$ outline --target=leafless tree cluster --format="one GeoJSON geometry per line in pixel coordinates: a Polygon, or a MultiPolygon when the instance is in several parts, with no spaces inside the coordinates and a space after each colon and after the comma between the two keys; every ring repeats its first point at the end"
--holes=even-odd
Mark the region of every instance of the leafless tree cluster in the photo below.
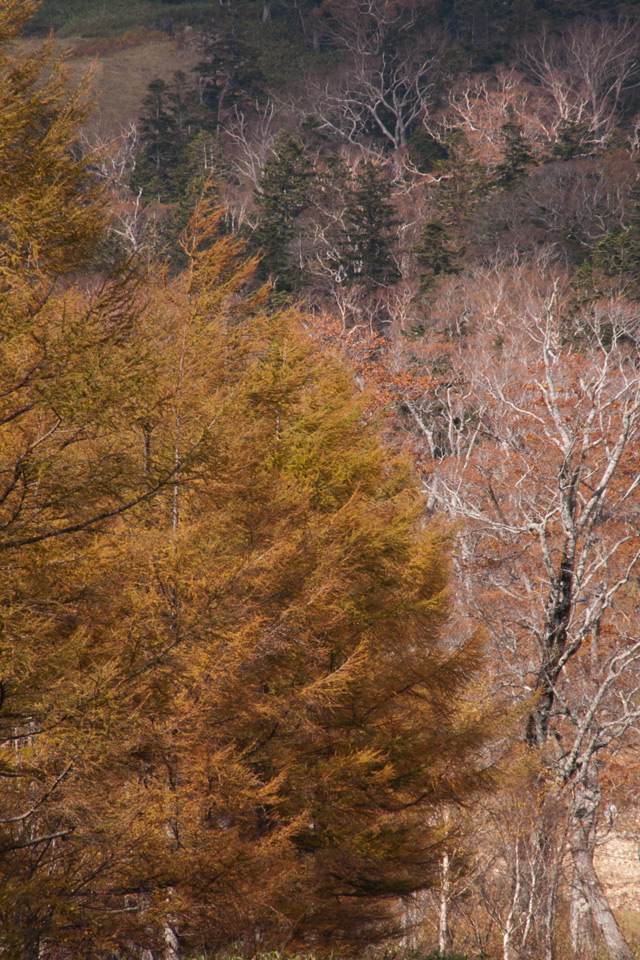
{"type": "Polygon", "coordinates": [[[622,14],[615,23],[604,20],[585,20],[569,25],[561,36],[554,35],[547,29],[534,41],[527,44],[522,52],[522,65],[529,75],[549,96],[554,108],[552,127],[557,131],[564,124],[584,124],[592,144],[603,143],[613,128],[619,121],[620,111],[628,94],[636,88],[640,79],[637,62],[640,39],[638,24],[635,19],[622,14]]]}
{"type": "MultiPolygon", "coordinates": [[[[512,898],[502,902],[501,922],[505,960],[525,956],[534,945],[549,960],[555,955],[553,933],[562,863],[566,854],[571,864],[570,898],[572,935],[575,957],[595,957],[597,934],[612,960],[632,959],[594,868],[594,853],[609,815],[600,784],[608,763],[626,744],[637,743],[640,717],[640,631],[635,594],[640,556],[640,477],[637,448],[640,431],[640,371],[637,366],[638,326],[634,305],[619,301],[597,303],[567,324],[562,287],[555,282],[509,300],[494,282],[491,292],[494,305],[457,353],[455,364],[466,387],[446,394],[444,418],[460,428],[428,483],[431,502],[463,525],[460,536],[459,583],[461,605],[488,635],[498,688],[516,702],[529,705],[525,742],[542,756],[540,812],[512,841],[512,898]],[[551,805],[562,814],[555,828],[544,823],[551,805]],[[460,408],[469,410],[466,424],[460,408]]],[[[432,454],[429,429],[423,429],[432,454]]]]}
{"type": "Polygon", "coordinates": [[[337,83],[316,84],[313,94],[321,127],[338,139],[360,146],[372,137],[381,137],[392,149],[401,150],[405,145],[412,126],[425,115],[434,97],[441,56],[445,46],[443,37],[416,32],[417,11],[374,0],[354,0],[338,9],[332,9],[330,29],[333,43],[346,54],[347,62],[337,83]],[[392,34],[396,40],[393,44],[387,43],[392,34]]]}

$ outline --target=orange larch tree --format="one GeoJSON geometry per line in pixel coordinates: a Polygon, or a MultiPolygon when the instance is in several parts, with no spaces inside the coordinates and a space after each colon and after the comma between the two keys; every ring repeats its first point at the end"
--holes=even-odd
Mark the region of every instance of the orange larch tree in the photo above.
{"type": "MultiPolygon", "coordinates": [[[[0,357],[0,521],[2,665],[0,863],[0,948],[8,958],[102,957],[160,948],[175,956],[181,944],[209,949],[235,942],[345,944],[389,936],[402,923],[402,898],[431,881],[443,835],[435,820],[442,804],[466,801],[490,781],[484,747],[491,728],[472,691],[480,660],[477,642],[447,643],[448,533],[421,523],[423,504],[408,464],[386,451],[344,368],[302,334],[298,317],[271,313],[237,241],[216,237],[216,214],[204,205],[183,241],[187,270],[120,271],[107,279],[86,273],[87,258],[104,226],[103,200],[90,177],[89,163],[71,150],[81,111],[43,51],[21,57],[5,46],[0,72],[0,148],[8,172],[15,171],[15,206],[3,180],[6,231],[0,239],[2,338],[0,357]]],[[[0,35],[9,42],[33,4],[10,2],[0,11],[0,35]]]]}

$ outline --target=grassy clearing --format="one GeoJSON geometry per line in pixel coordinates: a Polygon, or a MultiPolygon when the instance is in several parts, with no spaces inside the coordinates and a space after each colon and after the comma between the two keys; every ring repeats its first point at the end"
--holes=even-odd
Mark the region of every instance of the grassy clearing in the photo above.
{"type": "Polygon", "coordinates": [[[130,121],[139,117],[142,103],[148,91],[149,82],[159,77],[169,81],[176,70],[181,70],[188,74],[199,57],[197,51],[187,46],[182,47],[169,39],[158,35],[147,37],[143,42],[106,52],[83,50],[82,45],[71,44],[67,61],[75,73],[80,75],[90,71],[96,100],[96,109],[88,127],[98,126],[104,134],[115,134],[130,121]]]}
{"type": "MultiPolygon", "coordinates": [[[[182,51],[190,47],[201,26],[212,19],[220,19],[219,0],[184,0],[180,3],[161,0],[43,0],[38,14],[29,27],[30,34],[42,35],[53,31],[61,42],[68,41],[72,59],[112,60],[112,65],[104,65],[105,85],[111,88],[111,73],[120,69],[120,76],[115,86],[119,98],[123,100],[123,113],[128,116],[132,105],[141,103],[139,85],[143,78],[147,82],[157,76],[168,78],[174,69],[189,70],[189,64],[180,62],[182,51]],[[133,49],[169,41],[168,30],[170,20],[176,55],[169,56],[167,70],[160,61],[156,66],[156,51],[130,53],[133,49]]],[[[234,0],[239,38],[252,50],[269,90],[288,90],[310,72],[329,70],[341,60],[335,51],[314,52],[304,34],[299,16],[293,11],[279,11],[268,25],[261,22],[262,5],[255,0],[234,0]]]]}

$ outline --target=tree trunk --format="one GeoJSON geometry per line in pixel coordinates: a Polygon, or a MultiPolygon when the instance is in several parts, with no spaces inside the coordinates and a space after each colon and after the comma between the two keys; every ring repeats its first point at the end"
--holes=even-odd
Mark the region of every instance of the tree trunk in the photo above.
{"type": "Polygon", "coordinates": [[[542,960],[556,960],[555,936],[558,896],[558,891],[562,867],[562,856],[558,856],[558,847],[557,842],[554,848],[556,854],[551,871],[551,876],[549,880],[546,892],[541,928],[542,960]]]}
{"type": "Polygon", "coordinates": [[[163,960],[180,960],[179,943],[176,933],[170,923],[165,922],[163,932],[165,947],[163,954],[163,960]]]}
{"type": "MultiPolygon", "coordinates": [[[[601,938],[610,960],[634,960],[631,951],[621,931],[596,873],[593,861],[593,836],[595,832],[595,817],[599,793],[597,785],[583,785],[578,788],[574,802],[573,827],[570,839],[570,848],[573,864],[573,878],[574,887],[578,884],[582,894],[583,904],[587,906],[596,929],[601,938]]],[[[584,954],[575,952],[576,960],[583,960],[584,954]]]]}
{"type": "Polygon", "coordinates": [[[570,916],[570,925],[571,937],[574,960],[595,960],[597,953],[596,943],[592,920],[591,911],[575,868],[574,867],[571,889],[570,916]]]}
{"type": "Polygon", "coordinates": [[[515,847],[514,875],[513,880],[513,892],[509,911],[505,921],[503,932],[503,960],[514,960],[515,954],[513,944],[513,937],[517,926],[520,900],[522,891],[522,882],[520,858],[520,852],[518,842],[516,842],[515,847]]]}
{"type": "Polygon", "coordinates": [[[439,952],[444,955],[451,946],[451,941],[449,925],[449,901],[451,881],[450,880],[450,860],[449,853],[444,852],[442,862],[442,881],[440,893],[439,926],[439,952]]]}

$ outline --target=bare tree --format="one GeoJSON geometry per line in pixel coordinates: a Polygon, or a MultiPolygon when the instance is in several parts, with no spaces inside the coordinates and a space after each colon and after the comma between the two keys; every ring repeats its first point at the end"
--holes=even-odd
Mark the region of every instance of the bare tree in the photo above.
{"type": "MultiPolygon", "coordinates": [[[[430,475],[429,490],[432,501],[466,523],[460,540],[459,573],[462,600],[488,633],[500,671],[499,684],[513,699],[529,703],[526,742],[544,757],[551,785],[566,806],[568,848],[573,866],[574,952],[577,960],[597,930],[611,960],[632,958],[594,868],[594,852],[602,826],[601,773],[612,750],[637,733],[639,717],[640,620],[630,594],[640,559],[640,484],[636,448],[640,433],[640,373],[637,362],[639,334],[635,311],[622,301],[597,304],[567,328],[561,286],[556,282],[509,303],[498,297],[499,310],[469,337],[455,359],[469,386],[467,406],[475,410],[475,425],[467,434],[467,447],[455,451],[430,475]]],[[[524,931],[541,917],[522,903],[532,903],[539,876],[535,869],[527,880],[521,870],[515,883],[510,922],[505,924],[505,960],[509,958],[516,930],[524,931]]],[[[553,958],[553,941],[548,937],[544,956],[553,958]]]]}
{"type": "Polygon", "coordinates": [[[113,216],[110,227],[129,253],[138,253],[144,245],[147,233],[148,217],[143,200],[143,192],[141,188],[136,195],[129,189],[129,182],[136,165],[136,159],[140,144],[139,124],[132,122],[120,131],[119,135],[108,139],[94,136],[90,142],[85,136],[84,143],[85,148],[94,152],[96,157],[95,170],[99,178],[107,184],[111,194],[111,208],[113,216]]]}
{"type": "Polygon", "coordinates": [[[373,135],[382,138],[396,150],[403,148],[412,127],[426,111],[433,98],[442,48],[442,38],[416,30],[417,10],[376,0],[353,0],[337,9],[331,8],[331,35],[334,45],[346,51],[349,57],[348,66],[338,84],[327,85],[314,91],[321,128],[350,143],[361,144],[373,135]],[[387,42],[392,35],[394,43],[387,42]]]}
{"type": "Polygon", "coordinates": [[[601,144],[618,121],[620,109],[627,93],[638,85],[640,78],[637,65],[640,36],[637,20],[622,14],[615,23],[602,20],[584,20],[570,24],[560,37],[545,29],[538,39],[527,44],[522,53],[522,63],[529,76],[549,94],[555,107],[555,131],[563,124],[586,124],[592,144],[601,144]]]}
{"type": "Polygon", "coordinates": [[[545,123],[545,110],[539,93],[515,68],[507,69],[503,67],[491,73],[475,75],[458,82],[449,92],[447,108],[439,115],[437,124],[430,126],[435,134],[439,125],[442,131],[462,129],[470,141],[475,143],[477,153],[488,166],[494,166],[502,160],[504,143],[503,129],[506,122],[519,123],[529,144],[539,153],[554,136],[545,123]]]}
{"type": "Polygon", "coordinates": [[[253,189],[257,189],[266,161],[274,154],[273,145],[278,133],[282,128],[282,123],[278,121],[276,107],[272,100],[268,100],[264,105],[256,104],[254,112],[250,115],[237,105],[225,126],[225,136],[232,148],[230,159],[232,170],[243,179],[249,182],[253,189]]]}

